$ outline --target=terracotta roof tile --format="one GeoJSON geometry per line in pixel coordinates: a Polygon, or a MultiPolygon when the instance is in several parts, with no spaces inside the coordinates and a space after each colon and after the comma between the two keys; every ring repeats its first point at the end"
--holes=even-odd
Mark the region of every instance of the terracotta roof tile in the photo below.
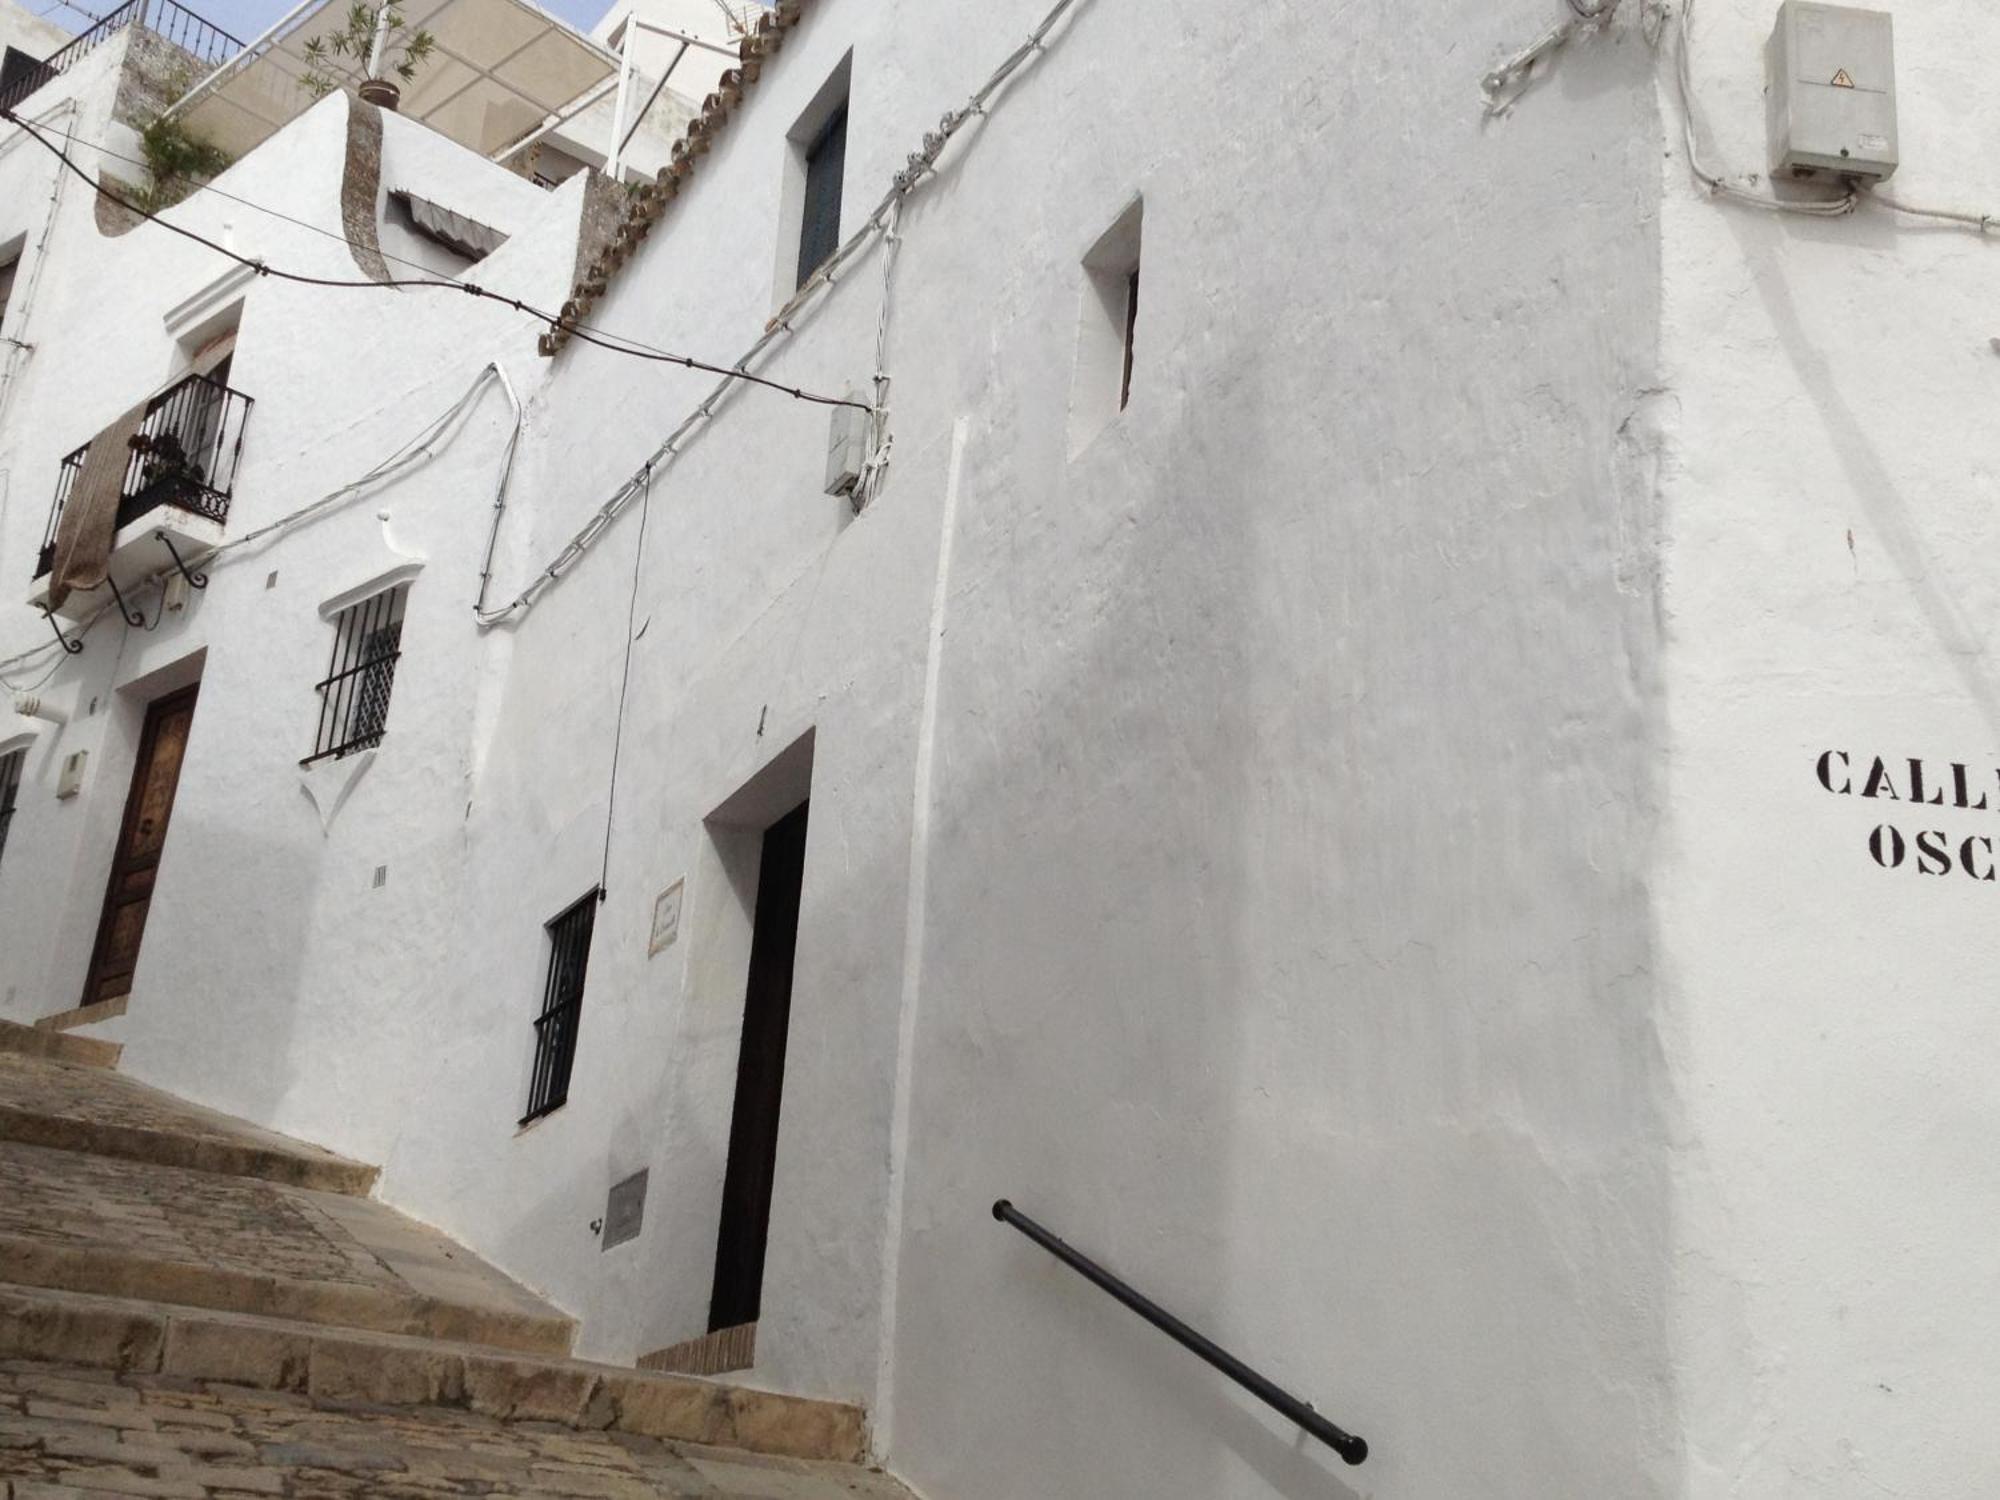
{"type": "Polygon", "coordinates": [[[693,174],[696,161],[707,152],[758,79],[766,62],[780,50],[787,33],[799,23],[809,0],[779,0],[775,8],[765,12],[739,46],[739,66],[728,70],[672,148],[669,164],[633,194],[621,220],[590,264],[581,271],[559,313],[557,326],[539,336],[538,349],[543,356],[552,356],[568,343],[574,326],[584,321],[693,174]]]}

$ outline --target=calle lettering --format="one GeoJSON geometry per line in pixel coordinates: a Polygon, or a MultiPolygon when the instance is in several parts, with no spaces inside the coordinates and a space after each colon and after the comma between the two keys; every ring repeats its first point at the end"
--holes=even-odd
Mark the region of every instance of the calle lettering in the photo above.
{"type": "MultiPolygon", "coordinates": [[[[1942,767],[1919,758],[1873,758],[1864,766],[1844,751],[1828,750],[1818,758],[1815,774],[1827,793],[1926,807],[1947,807],[1971,813],[2000,809],[2000,769],[1974,777],[1965,763],[1947,762],[1942,767]]],[[[1948,876],[1956,873],[1980,882],[1994,882],[2000,875],[1993,836],[1978,834],[1963,836],[1936,829],[1916,830],[1907,835],[1893,823],[1879,823],[1868,836],[1868,852],[1879,866],[1892,870],[1908,868],[1921,875],[1948,876]]]]}

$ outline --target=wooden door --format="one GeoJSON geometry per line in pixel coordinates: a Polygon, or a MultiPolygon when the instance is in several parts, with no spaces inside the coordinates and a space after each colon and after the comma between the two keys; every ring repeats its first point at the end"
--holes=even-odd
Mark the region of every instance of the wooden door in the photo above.
{"type": "Polygon", "coordinates": [[[86,1005],[129,994],[198,694],[198,685],[156,700],[148,708],[82,1004],[86,1005]]]}
{"type": "Polygon", "coordinates": [[[754,1323],[758,1316],[769,1226],[807,830],[808,804],[803,804],[767,830],[763,839],[745,1009],[710,1314],[710,1331],[754,1323]]]}

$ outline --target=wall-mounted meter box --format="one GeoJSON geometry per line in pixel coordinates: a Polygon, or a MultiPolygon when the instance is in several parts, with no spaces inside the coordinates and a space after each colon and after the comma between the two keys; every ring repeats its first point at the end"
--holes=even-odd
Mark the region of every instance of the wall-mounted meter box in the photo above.
{"type": "Polygon", "coordinates": [[[1889,13],[1801,0],[1784,0],[1766,51],[1768,125],[1772,174],[1795,177],[1829,176],[1874,181],[1890,177],[1899,165],[1892,25],[1889,13]]]}

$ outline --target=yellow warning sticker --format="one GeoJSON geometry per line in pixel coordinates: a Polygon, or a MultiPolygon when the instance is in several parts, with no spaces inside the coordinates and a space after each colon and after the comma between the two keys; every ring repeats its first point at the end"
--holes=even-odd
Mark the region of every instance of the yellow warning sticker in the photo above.
{"type": "Polygon", "coordinates": [[[1832,80],[1831,87],[1852,89],[1856,86],[1850,75],[1846,69],[1840,68],[1832,80]]]}

